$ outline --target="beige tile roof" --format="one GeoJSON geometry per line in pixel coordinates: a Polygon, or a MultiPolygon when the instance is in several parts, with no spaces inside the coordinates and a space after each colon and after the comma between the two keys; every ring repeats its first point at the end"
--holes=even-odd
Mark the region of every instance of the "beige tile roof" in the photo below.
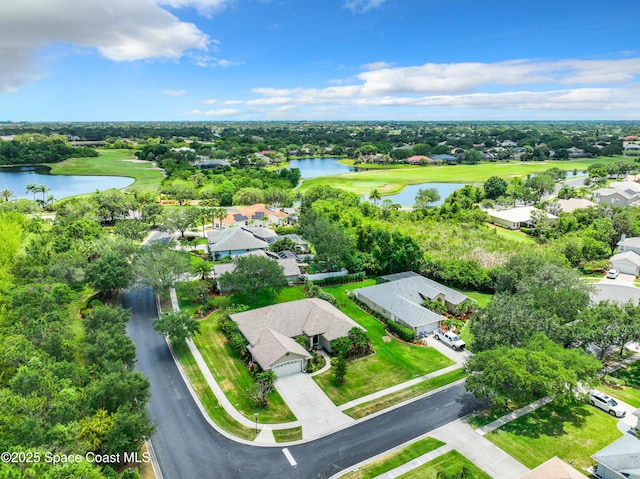
{"type": "Polygon", "coordinates": [[[304,348],[293,339],[286,336],[270,328],[265,328],[258,338],[255,344],[249,346],[248,348],[256,362],[260,365],[263,370],[270,369],[275,362],[285,355],[290,354],[295,354],[308,359],[312,357],[304,348]]]}
{"type": "Polygon", "coordinates": [[[290,338],[303,334],[310,335],[321,334],[329,341],[345,336],[354,327],[362,328],[357,323],[326,301],[315,298],[308,298],[300,300],[283,303],[230,315],[231,319],[237,323],[241,332],[252,346],[256,343],[265,329],[270,328],[290,338]]]}

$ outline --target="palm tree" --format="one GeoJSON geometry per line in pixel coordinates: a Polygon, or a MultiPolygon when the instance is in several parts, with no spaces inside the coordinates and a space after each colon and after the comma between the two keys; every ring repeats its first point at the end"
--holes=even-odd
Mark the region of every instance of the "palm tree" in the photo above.
{"type": "Polygon", "coordinates": [[[43,206],[45,203],[45,194],[49,191],[50,191],[48,187],[45,185],[39,185],[34,188],[34,197],[36,192],[42,193],[42,198],[43,206]]]}
{"type": "Polygon", "coordinates": [[[222,221],[225,219],[228,214],[227,210],[224,208],[216,208],[216,211],[214,215],[215,218],[219,219],[220,225],[220,230],[222,230],[222,221]]]}
{"type": "Polygon", "coordinates": [[[36,189],[37,188],[35,184],[30,184],[26,185],[26,193],[32,193],[33,195],[33,199],[35,203],[35,199],[36,189]]]}
{"type": "Polygon", "coordinates": [[[1,196],[6,200],[4,201],[9,201],[9,198],[14,195],[14,191],[7,189],[2,189],[4,190],[0,191],[0,196],[1,196]]]}
{"type": "Polygon", "coordinates": [[[377,205],[377,201],[381,200],[381,194],[379,190],[377,189],[375,189],[370,192],[369,197],[370,200],[373,200],[374,205],[378,206],[377,205]]]}

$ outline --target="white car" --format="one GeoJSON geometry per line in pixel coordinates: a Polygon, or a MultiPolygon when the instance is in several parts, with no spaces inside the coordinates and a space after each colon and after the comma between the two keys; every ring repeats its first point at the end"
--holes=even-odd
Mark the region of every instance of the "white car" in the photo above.
{"type": "Polygon", "coordinates": [[[606,277],[610,279],[614,279],[618,277],[619,273],[619,271],[615,269],[611,269],[609,270],[608,271],[606,277]]]}
{"type": "Polygon", "coordinates": [[[590,390],[589,395],[590,403],[595,406],[607,412],[613,416],[622,418],[626,415],[626,411],[623,406],[619,404],[616,400],[602,392],[595,390],[590,390]]]}

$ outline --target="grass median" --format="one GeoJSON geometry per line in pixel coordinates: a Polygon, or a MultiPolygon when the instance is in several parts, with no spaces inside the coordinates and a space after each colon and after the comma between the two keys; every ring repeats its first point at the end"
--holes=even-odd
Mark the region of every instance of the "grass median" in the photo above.
{"type": "Polygon", "coordinates": [[[464,370],[460,368],[424,381],[394,393],[389,394],[382,397],[353,407],[342,412],[355,419],[359,419],[368,415],[378,412],[387,408],[434,390],[465,378],[467,375],[464,370]]]}
{"type": "Polygon", "coordinates": [[[447,478],[486,479],[491,479],[491,477],[457,451],[453,450],[411,471],[400,476],[399,479],[438,479],[442,477],[447,478]]]}
{"type": "Polygon", "coordinates": [[[426,437],[380,458],[366,464],[357,470],[349,472],[341,476],[341,479],[368,479],[376,477],[395,468],[442,446],[443,442],[430,437],[426,437]]]}

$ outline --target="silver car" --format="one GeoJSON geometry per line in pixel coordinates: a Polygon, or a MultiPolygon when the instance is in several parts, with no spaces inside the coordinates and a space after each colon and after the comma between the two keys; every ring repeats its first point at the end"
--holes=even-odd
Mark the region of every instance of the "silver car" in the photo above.
{"type": "Polygon", "coordinates": [[[626,416],[626,411],[623,406],[619,404],[616,400],[602,392],[595,390],[590,390],[589,395],[590,403],[595,406],[607,412],[613,416],[620,418],[626,416]]]}

